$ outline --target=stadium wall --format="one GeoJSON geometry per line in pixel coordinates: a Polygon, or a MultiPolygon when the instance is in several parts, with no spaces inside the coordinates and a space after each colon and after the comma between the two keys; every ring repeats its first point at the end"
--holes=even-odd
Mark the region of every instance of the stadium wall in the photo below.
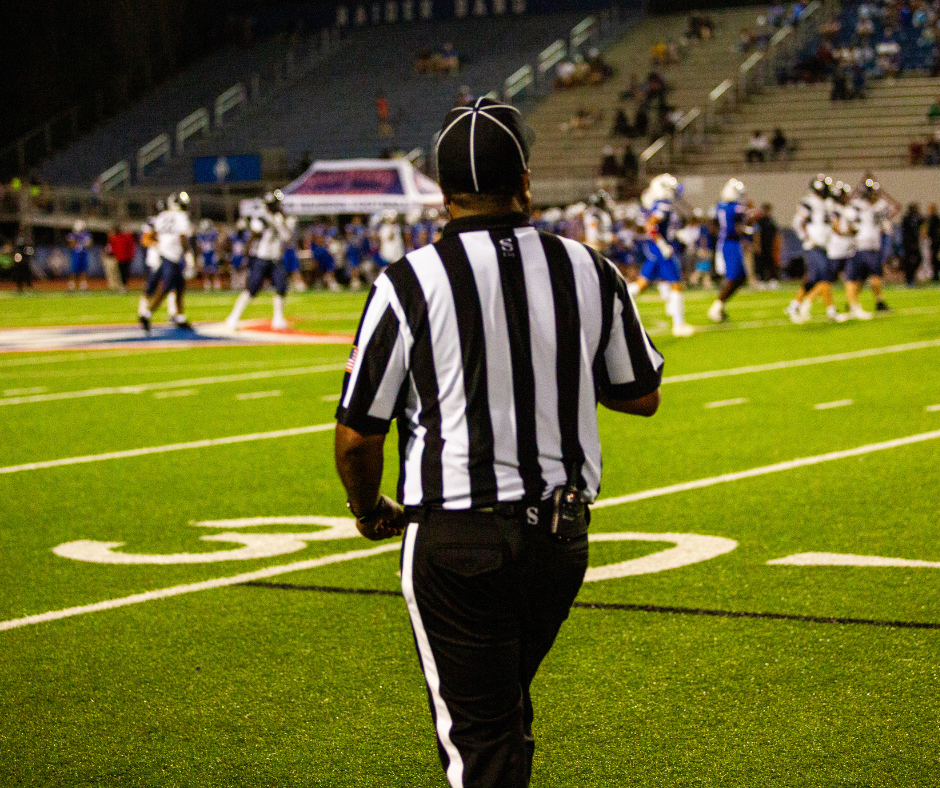
{"type": "MultiPolygon", "coordinates": [[[[731,176],[741,179],[746,185],[748,196],[757,206],[767,201],[773,205],[778,222],[788,223],[797,205],[807,191],[809,182],[817,173],[813,171],[760,173],[759,172],[730,172],[724,175],[680,176],[685,188],[685,198],[692,206],[707,209],[716,203],[721,188],[731,176]]],[[[936,168],[926,168],[919,169],[895,169],[874,173],[875,178],[887,192],[905,206],[912,202],[918,202],[923,210],[924,206],[932,202],[940,203],[940,183],[936,168]]],[[[835,180],[841,180],[854,186],[860,182],[866,174],[858,170],[836,170],[825,173],[835,180]]]]}

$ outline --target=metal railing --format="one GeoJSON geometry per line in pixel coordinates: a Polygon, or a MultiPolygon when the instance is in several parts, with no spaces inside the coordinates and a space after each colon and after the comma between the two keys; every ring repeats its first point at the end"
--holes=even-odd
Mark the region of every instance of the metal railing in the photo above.
{"type": "Polygon", "coordinates": [[[131,169],[127,160],[122,160],[98,176],[96,182],[100,187],[103,192],[109,192],[121,186],[125,187],[130,184],[131,174],[131,169]]]}
{"type": "Polygon", "coordinates": [[[516,96],[533,84],[535,80],[533,68],[529,65],[525,65],[519,69],[506,79],[504,84],[503,95],[506,101],[510,101],[516,96]]]}
{"type": "Polygon", "coordinates": [[[157,161],[170,156],[172,149],[169,135],[166,133],[162,133],[143,146],[137,151],[136,158],[137,169],[138,175],[145,173],[148,166],[157,161]]]}
{"type": "Polygon", "coordinates": [[[711,90],[703,107],[694,107],[677,123],[673,133],[661,136],[639,155],[639,177],[644,180],[654,168],[662,169],[670,166],[683,151],[695,149],[706,143],[709,136],[718,133],[728,122],[739,105],[774,81],[776,77],[775,71],[785,59],[790,59],[804,47],[811,37],[817,35],[824,16],[839,5],[838,0],[814,0],[805,9],[797,24],[785,26],[771,37],[765,50],[752,53],[736,68],[735,72],[711,90]]]}
{"type": "Polygon", "coordinates": [[[225,115],[240,106],[246,103],[248,99],[248,93],[243,83],[237,83],[217,97],[214,103],[214,122],[217,127],[222,127],[225,115]]]}
{"type": "Polygon", "coordinates": [[[177,123],[175,139],[176,139],[176,150],[177,154],[181,154],[184,149],[186,140],[201,132],[204,136],[209,133],[211,127],[210,116],[206,109],[201,107],[177,123]]]}

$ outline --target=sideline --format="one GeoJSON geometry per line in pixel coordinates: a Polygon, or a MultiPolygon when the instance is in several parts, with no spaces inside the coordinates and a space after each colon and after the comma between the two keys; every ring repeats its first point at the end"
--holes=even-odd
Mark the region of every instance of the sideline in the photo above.
{"type": "MultiPolygon", "coordinates": [[[[129,605],[204,590],[239,584],[338,562],[400,549],[398,541],[387,545],[278,566],[239,575],[161,589],[112,600],[0,622],[1,631],[129,605]]],[[[809,457],[724,475],[597,501],[592,508],[602,508],[690,490],[698,489],[718,484],[864,454],[940,438],[939,430],[861,447],[809,457]]],[[[302,431],[318,431],[326,425],[321,425],[284,433],[298,434],[302,431]]],[[[269,432],[258,437],[240,436],[235,439],[221,439],[234,442],[240,438],[257,439],[274,436],[269,432]]]]}
{"type": "Polygon", "coordinates": [[[188,388],[194,386],[222,383],[240,382],[327,372],[342,371],[345,367],[344,363],[312,366],[208,377],[113,387],[109,387],[17,397],[0,398],[0,405],[12,405],[74,399],[117,394],[134,394],[176,388],[188,388]]]}
{"type": "Polygon", "coordinates": [[[260,433],[254,433],[159,446],[58,459],[10,466],[0,468],[0,475],[35,470],[116,459],[120,459],[176,451],[211,447],[330,431],[335,428],[335,423],[329,423],[260,433]]]}

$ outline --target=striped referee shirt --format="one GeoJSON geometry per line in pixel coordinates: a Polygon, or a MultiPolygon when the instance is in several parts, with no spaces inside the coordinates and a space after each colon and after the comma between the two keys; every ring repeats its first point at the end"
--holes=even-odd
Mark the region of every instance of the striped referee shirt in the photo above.
{"type": "Polygon", "coordinates": [[[497,502],[540,501],[565,482],[573,468],[587,501],[595,500],[600,485],[601,455],[596,410],[598,395],[622,400],[639,398],[658,389],[664,360],[645,332],[626,284],[613,265],[585,245],[532,228],[523,214],[495,217],[472,216],[450,221],[438,242],[412,251],[378,277],[369,295],[348,364],[336,420],[362,434],[384,434],[397,419],[400,461],[398,500],[405,505],[456,510],[490,506],[497,502]]]}

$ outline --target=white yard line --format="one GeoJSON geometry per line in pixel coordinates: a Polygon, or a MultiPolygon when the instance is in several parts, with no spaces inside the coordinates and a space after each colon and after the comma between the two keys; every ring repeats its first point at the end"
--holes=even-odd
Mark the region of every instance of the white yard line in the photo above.
{"type": "Polygon", "coordinates": [[[877,348],[873,348],[828,355],[746,366],[742,367],[663,377],[663,383],[686,382],[754,373],[809,366],[910,351],[940,347],[940,339],[936,339],[877,348]]]}
{"type": "Polygon", "coordinates": [[[940,412],[940,404],[935,405],[928,406],[924,409],[928,412],[940,412]]]}
{"type": "Polygon", "coordinates": [[[0,475],[116,459],[130,458],[153,454],[234,444],[302,435],[332,430],[336,427],[334,423],[329,423],[260,433],[255,433],[143,448],[29,463],[4,467],[0,467],[0,475]]]}
{"type": "Polygon", "coordinates": [[[250,392],[237,394],[236,399],[240,401],[253,400],[274,397],[278,397],[282,395],[282,390],[269,390],[271,391],[250,392]]]}
{"type": "Polygon", "coordinates": [[[849,406],[855,403],[852,399],[844,399],[836,401],[824,403],[820,403],[813,406],[814,410],[825,410],[849,406]]]}
{"type": "Polygon", "coordinates": [[[214,589],[266,579],[287,573],[305,570],[336,563],[368,557],[400,549],[400,545],[397,542],[376,547],[336,554],[290,564],[272,567],[229,577],[220,578],[151,591],[111,600],[23,617],[16,619],[0,622],[0,632],[34,624],[44,623],[75,616],[123,607],[143,602],[173,597],[195,592],[214,589]]]}
{"type": "Polygon", "coordinates": [[[198,391],[194,389],[184,389],[180,390],[172,390],[155,392],[152,396],[156,399],[179,398],[194,395],[198,393],[198,391]]]}
{"type": "MultiPolygon", "coordinates": [[[[194,386],[284,377],[344,370],[344,364],[339,363],[306,367],[269,370],[231,375],[213,376],[191,379],[101,388],[13,397],[0,398],[0,405],[14,405],[73,399],[116,394],[135,394],[156,390],[175,388],[188,388],[194,386]]],[[[940,347],[940,339],[937,339],[807,358],[665,377],[663,383],[686,382],[822,364],[917,350],[940,347]]]]}
{"type": "Polygon", "coordinates": [[[717,408],[742,404],[746,404],[750,401],[745,398],[736,398],[732,399],[724,400],[707,403],[703,406],[706,408],[717,408]]]}
{"type": "MultiPolygon", "coordinates": [[[[112,609],[149,601],[265,579],[279,575],[398,550],[401,545],[395,543],[273,567],[229,577],[215,579],[146,592],[116,599],[23,617],[0,623],[1,631],[112,609]]],[[[713,485],[855,456],[940,438],[939,430],[842,451],[804,458],[748,470],[597,501],[592,508],[602,508],[690,490],[699,489],[713,485]]],[[[284,430],[280,434],[298,434],[320,430],[334,425],[322,425],[298,430],[284,430]]],[[[241,440],[281,436],[272,432],[255,436],[238,436],[241,440]]],[[[177,448],[193,448],[193,444],[178,444],[177,448]]],[[[236,439],[221,439],[232,443],[236,439]]],[[[11,469],[0,469],[1,474],[11,469]]],[[[77,460],[92,461],[86,457],[77,460]]],[[[154,450],[137,450],[143,453],[154,450]]],[[[210,441],[201,443],[218,444],[210,441]]]]}
{"type": "Polygon", "coordinates": [[[321,401],[326,402],[338,402],[341,398],[343,394],[336,393],[338,394],[333,394],[321,396],[321,401]]]}
{"type": "Polygon", "coordinates": [[[11,396],[31,395],[40,394],[47,391],[47,387],[41,386],[39,387],[12,389],[8,389],[4,391],[4,396],[13,397],[11,396]]]}
{"type": "Polygon", "coordinates": [[[801,458],[733,473],[726,474],[615,497],[597,500],[591,507],[595,509],[634,502],[656,497],[708,487],[723,483],[741,480],[852,457],[905,446],[940,438],[940,429],[891,440],[819,455],[801,458]]]}
{"type": "Polygon", "coordinates": [[[117,394],[137,394],[149,391],[223,383],[227,383],[306,375],[315,373],[341,371],[345,368],[343,364],[330,364],[313,366],[208,377],[113,387],[106,387],[67,392],[62,392],[19,397],[0,398],[0,405],[13,405],[74,399],[117,394]]]}

